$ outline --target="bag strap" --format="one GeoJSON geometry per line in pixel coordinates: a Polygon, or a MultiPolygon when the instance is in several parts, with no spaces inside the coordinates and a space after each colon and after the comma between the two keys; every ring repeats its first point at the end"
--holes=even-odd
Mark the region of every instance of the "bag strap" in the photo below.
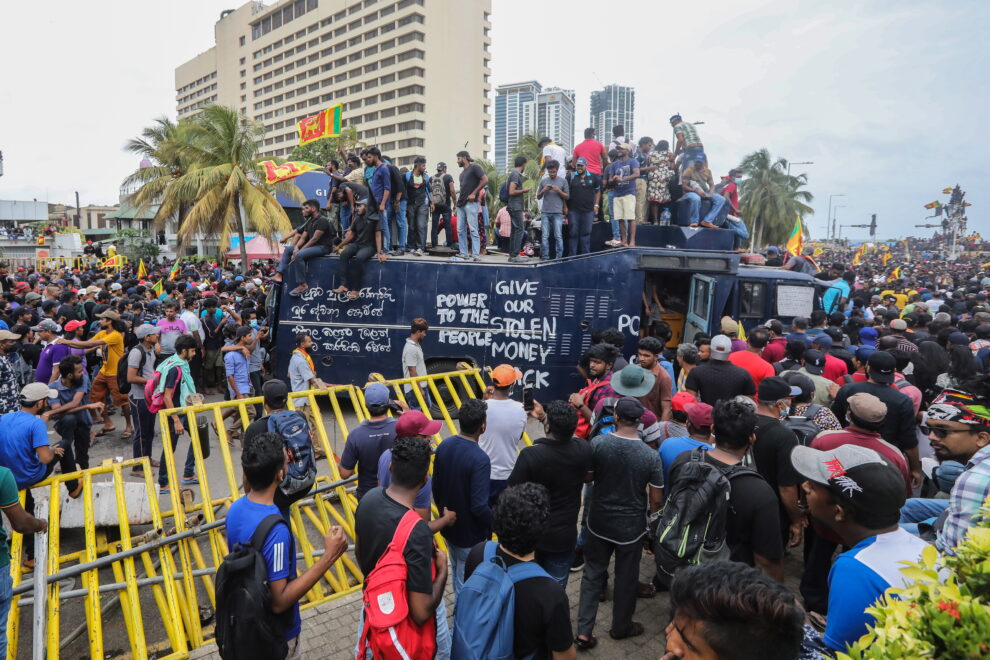
{"type": "Polygon", "coordinates": [[[804,417],[809,420],[813,420],[813,419],[823,407],[819,404],[811,404],[806,411],[804,417]]]}
{"type": "Polygon", "coordinates": [[[496,553],[498,546],[498,542],[492,541],[488,541],[485,545],[483,551],[483,561],[488,562],[496,557],[496,553]]]}
{"type": "Polygon", "coordinates": [[[514,564],[508,568],[508,574],[514,585],[515,584],[524,580],[541,577],[545,577],[550,578],[549,574],[534,560],[514,564]]]}
{"type": "Polygon", "coordinates": [[[268,535],[275,526],[280,523],[288,525],[282,515],[273,513],[265,517],[258,525],[251,538],[250,545],[259,552],[261,552],[268,535]]]}
{"type": "Polygon", "coordinates": [[[409,537],[416,524],[422,520],[421,516],[411,509],[406,512],[396,528],[391,544],[400,552],[404,551],[406,545],[409,537]]]}

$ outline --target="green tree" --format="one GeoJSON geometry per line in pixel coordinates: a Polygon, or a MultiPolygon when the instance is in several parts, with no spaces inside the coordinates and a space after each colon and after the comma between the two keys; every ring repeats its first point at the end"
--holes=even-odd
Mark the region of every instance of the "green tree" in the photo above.
{"type": "MultiPolygon", "coordinates": [[[[153,205],[160,203],[171,183],[186,172],[190,166],[189,160],[185,152],[186,142],[186,122],[175,123],[165,116],[154,120],[152,125],[143,129],[140,137],[130,139],[125,145],[124,149],[151,161],[151,166],[138,169],[124,180],[124,186],[141,185],[136,191],[125,200],[136,208],[137,215],[147,210],[153,205]]],[[[176,209],[178,224],[181,229],[188,204],[180,203],[176,209]]],[[[155,219],[156,225],[163,226],[169,218],[159,210],[155,219]]]]}
{"type": "MultiPolygon", "coordinates": [[[[342,128],[340,136],[331,138],[326,138],[306,145],[296,146],[290,154],[289,161],[303,161],[323,166],[332,159],[342,161],[340,153],[355,153],[365,146],[365,142],[358,140],[358,132],[355,126],[347,126],[342,128]]],[[[341,162],[339,166],[343,167],[345,163],[341,162]]]]}
{"type": "Polygon", "coordinates": [[[485,159],[478,158],[474,161],[480,165],[487,175],[489,179],[488,188],[488,193],[486,197],[486,203],[489,213],[489,217],[493,220],[501,207],[501,203],[498,198],[498,194],[503,184],[507,178],[507,173],[500,173],[497,171],[494,163],[485,159]]]}
{"type": "Polygon", "coordinates": [[[521,156],[527,158],[527,163],[523,171],[524,187],[529,188],[533,191],[525,195],[524,208],[534,215],[538,209],[536,197],[536,188],[540,178],[540,162],[542,151],[539,146],[540,136],[533,134],[526,134],[519,138],[509,164],[511,168],[515,158],[521,156]]]}
{"type": "Polygon", "coordinates": [[[160,249],[151,239],[149,232],[139,229],[124,228],[119,230],[111,237],[111,241],[119,247],[119,251],[135,263],[142,259],[149,263],[159,255],[160,249]]]}
{"type": "MultiPolygon", "coordinates": [[[[813,214],[813,209],[808,205],[814,198],[809,191],[801,189],[807,184],[807,174],[787,175],[787,159],[779,158],[774,160],[765,148],[747,155],[739,166],[746,176],[740,187],[740,210],[752,237],[752,246],[756,248],[785,242],[793,229],[797,218],[813,214]]],[[[807,236],[806,225],[802,225],[807,236]]]]}
{"type": "Polygon", "coordinates": [[[156,229],[185,205],[189,207],[178,233],[180,245],[185,248],[195,234],[219,237],[221,246],[226,244],[232,231],[239,235],[242,263],[246,264],[245,225],[273,242],[277,233],[291,231],[291,224],[282,206],[277,202],[274,192],[281,192],[301,201],[303,195],[292,181],[271,186],[264,183],[264,174],[258,163],[258,155],[264,130],[262,126],[239,114],[235,109],[211,104],[205,108],[181,130],[181,159],[189,168],[165,187],[156,223],[156,229]]]}

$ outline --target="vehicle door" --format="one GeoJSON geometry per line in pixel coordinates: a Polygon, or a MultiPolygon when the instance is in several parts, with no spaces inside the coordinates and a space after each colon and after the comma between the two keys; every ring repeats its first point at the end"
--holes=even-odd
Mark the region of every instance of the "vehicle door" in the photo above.
{"type": "Polygon", "coordinates": [[[715,278],[706,275],[694,274],[691,279],[687,314],[683,341],[689,343],[693,342],[695,335],[699,333],[709,333],[713,312],[716,284],[715,278]]]}

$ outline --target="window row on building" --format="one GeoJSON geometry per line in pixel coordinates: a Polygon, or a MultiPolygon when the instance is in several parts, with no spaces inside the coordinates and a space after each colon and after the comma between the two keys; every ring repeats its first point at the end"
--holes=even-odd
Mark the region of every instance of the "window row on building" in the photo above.
{"type": "Polygon", "coordinates": [[[184,86],[177,90],[177,94],[181,94],[207,82],[216,79],[217,75],[216,70],[184,86]]]}
{"type": "Polygon", "coordinates": [[[252,35],[252,40],[256,40],[273,30],[278,29],[309,12],[318,9],[318,0],[294,0],[294,2],[286,3],[282,8],[272,12],[251,25],[252,35]]]}

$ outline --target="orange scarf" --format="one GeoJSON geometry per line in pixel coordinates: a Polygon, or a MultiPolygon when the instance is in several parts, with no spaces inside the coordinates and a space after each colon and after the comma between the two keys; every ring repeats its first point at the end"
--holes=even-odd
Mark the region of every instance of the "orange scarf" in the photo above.
{"type": "Polygon", "coordinates": [[[303,356],[306,360],[311,371],[315,375],[315,366],[313,361],[309,354],[301,349],[297,348],[293,350],[293,354],[297,353],[303,356]]]}

